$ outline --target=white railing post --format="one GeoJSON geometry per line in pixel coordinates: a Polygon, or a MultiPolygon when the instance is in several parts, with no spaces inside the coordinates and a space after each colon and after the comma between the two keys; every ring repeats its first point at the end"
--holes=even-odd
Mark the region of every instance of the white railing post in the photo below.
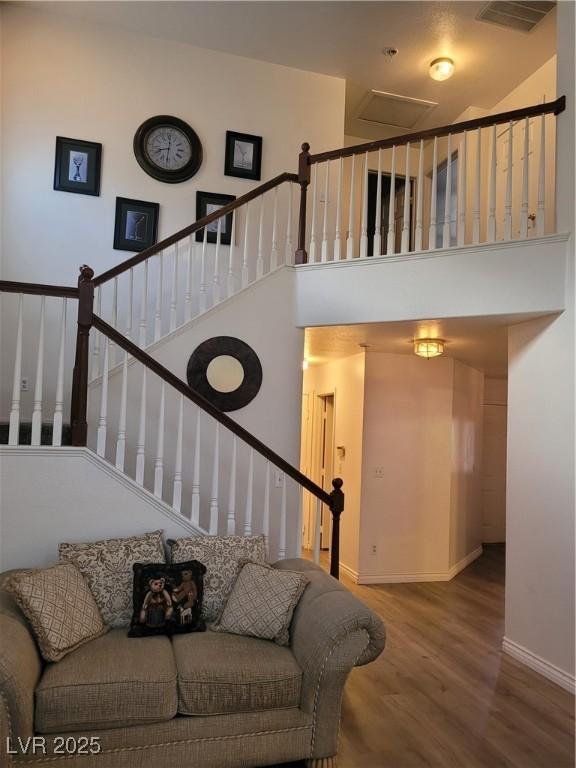
{"type": "Polygon", "coordinates": [[[410,168],[410,143],[408,142],[405,149],[405,174],[404,197],[403,222],[401,245],[401,253],[408,253],[410,246],[410,203],[411,191],[410,168]]]}
{"type": "Polygon", "coordinates": [[[148,283],[149,263],[147,259],[144,263],[144,272],[142,289],[140,313],[139,330],[139,345],[142,349],[146,346],[147,336],[147,323],[148,301],[148,283]]]}
{"type": "Polygon", "coordinates": [[[197,407],[197,415],[195,437],[195,446],[193,462],[192,496],[191,511],[191,522],[198,527],[199,523],[200,499],[200,473],[201,427],[201,410],[197,407]]]}
{"type": "Polygon", "coordinates": [[[44,351],[45,317],[45,296],[41,296],[40,320],[38,340],[38,346],[37,363],[32,420],[32,431],[31,442],[32,446],[39,446],[41,442],[42,412],[43,400],[44,351]]]}
{"type": "Polygon", "coordinates": [[[60,327],[60,338],[58,360],[58,366],[54,414],[53,423],[52,446],[61,446],[62,438],[63,415],[64,401],[64,370],[66,338],[66,319],[67,299],[63,297],[60,327]]]}
{"type": "Polygon", "coordinates": [[[232,216],[232,225],[231,240],[229,250],[229,257],[227,281],[227,297],[232,296],[235,292],[234,257],[235,259],[235,230],[236,210],[234,210],[232,216]]]}
{"type": "Polygon", "coordinates": [[[161,382],[158,422],[157,440],[155,461],[154,478],[154,485],[153,492],[156,497],[162,499],[164,467],[164,449],[165,415],[165,383],[162,379],[161,382]]]}
{"type": "Polygon", "coordinates": [[[293,186],[292,182],[288,182],[288,201],[287,216],[284,264],[291,264],[294,256],[292,228],[293,208],[293,186]]]}
{"type": "Polygon", "coordinates": [[[227,535],[230,536],[235,534],[236,522],[236,484],[237,462],[237,440],[236,435],[233,435],[232,440],[231,466],[230,471],[228,502],[227,525],[227,535]]]}
{"type": "Polygon", "coordinates": [[[138,484],[144,486],[145,458],[146,419],[147,380],[147,371],[145,366],[142,366],[142,380],[140,402],[139,425],[136,450],[136,466],[135,479],[138,484]]]}
{"type": "Polygon", "coordinates": [[[245,207],[245,221],[244,232],[243,253],[242,264],[241,283],[241,287],[244,288],[248,285],[249,279],[248,252],[248,246],[249,224],[251,203],[247,203],[245,207]]]}
{"type": "Polygon", "coordinates": [[[452,162],[451,139],[451,134],[448,134],[447,141],[446,177],[444,215],[442,239],[442,247],[446,248],[450,247],[451,241],[451,207],[452,185],[452,176],[451,172],[452,162]]]}
{"type": "Polygon", "coordinates": [[[513,181],[513,124],[510,120],[508,135],[508,149],[506,187],[504,213],[504,240],[512,240],[512,203],[513,181]]]}
{"type": "Polygon", "coordinates": [[[270,476],[271,472],[270,463],[267,459],[266,463],[265,476],[264,499],[262,527],[262,533],[265,537],[269,548],[270,515],[270,476]]]}
{"type": "Polygon", "coordinates": [[[162,251],[158,256],[158,277],[156,289],[155,314],[154,319],[154,341],[157,341],[161,337],[162,319],[163,289],[163,267],[164,261],[162,251]]]}
{"type": "Polygon", "coordinates": [[[437,232],[437,137],[434,137],[433,149],[432,170],[430,209],[429,236],[428,249],[431,250],[436,248],[437,232]]]}
{"type": "Polygon", "coordinates": [[[325,163],[326,167],[324,189],[324,199],[323,222],[321,249],[321,261],[325,263],[328,261],[328,211],[329,189],[330,160],[325,163]]]}
{"type": "Polygon", "coordinates": [[[116,451],[116,460],[115,465],[120,471],[124,471],[126,436],[127,412],[127,398],[128,376],[128,354],[124,351],[122,367],[121,395],[116,451]]]}
{"type": "Polygon", "coordinates": [[[367,228],[368,206],[368,152],[365,153],[363,180],[362,199],[361,222],[360,251],[360,258],[366,258],[368,254],[368,237],[367,228]]]}
{"type": "Polygon", "coordinates": [[[179,512],[181,511],[182,497],[182,480],[183,476],[182,472],[183,462],[183,435],[184,413],[184,397],[181,393],[179,397],[178,414],[178,421],[176,447],[174,475],[173,482],[173,490],[172,507],[179,512]]]}
{"type": "Polygon", "coordinates": [[[317,186],[318,164],[316,163],[313,168],[312,175],[311,195],[312,197],[312,211],[310,227],[309,258],[309,263],[316,263],[316,221],[317,199],[317,186]]]}
{"type": "Polygon", "coordinates": [[[248,474],[247,482],[246,501],[244,523],[244,535],[248,536],[252,535],[253,500],[254,470],[254,449],[250,447],[248,474]]]}
{"type": "Polygon", "coordinates": [[[496,125],[492,125],[492,132],[491,151],[489,179],[488,204],[487,238],[487,242],[491,243],[495,241],[496,237],[496,177],[497,155],[497,142],[496,125]]]}
{"type": "Polygon", "coordinates": [[[206,310],[207,306],[206,287],[206,254],[208,230],[207,226],[205,226],[203,232],[203,236],[201,254],[200,274],[199,297],[199,315],[203,314],[206,310]]]}
{"type": "Polygon", "coordinates": [[[321,521],[322,513],[322,501],[317,498],[316,503],[316,507],[314,521],[314,531],[313,554],[313,559],[315,563],[319,563],[320,557],[321,521]]]}
{"type": "Polygon", "coordinates": [[[423,240],[423,196],[424,174],[424,143],[422,139],[420,143],[418,169],[416,197],[416,213],[415,236],[415,251],[421,251],[423,240]]]}
{"type": "Polygon", "coordinates": [[[529,118],[526,118],[524,124],[524,144],[523,149],[524,153],[523,164],[522,189],[522,195],[520,217],[520,238],[528,238],[528,219],[529,197],[529,118]]]}
{"type": "Polygon", "coordinates": [[[460,145],[460,154],[458,160],[458,179],[457,196],[458,208],[457,231],[457,246],[462,247],[465,242],[466,216],[467,198],[466,190],[467,182],[467,134],[464,130],[462,141],[460,145]]]}
{"type": "Polygon", "coordinates": [[[378,156],[377,181],[376,200],[375,223],[375,229],[373,241],[373,256],[380,256],[382,249],[381,224],[381,206],[382,208],[381,195],[382,177],[381,170],[382,150],[378,149],[378,156]]]}
{"type": "Polygon", "coordinates": [[[15,356],[13,378],[12,398],[9,422],[9,434],[8,443],[11,447],[19,444],[20,411],[21,393],[22,344],[23,328],[23,294],[19,294],[18,318],[15,356]]]}
{"type": "Polygon", "coordinates": [[[343,159],[342,156],[339,160],[338,168],[337,189],[336,212],[335,233],[333,261],[339,261],[341,258],[342,249],[341,228],[341,204],[342,196],[343,174],[343,159]]]}
{"type": "Polygon", "coordinates": [[[212,305],[214,306],[220,302],[220,277],[219,272],[220,268],[219,261],[221,242],[221,235],[222,217],[218,219],[217,228],[217,233],[215,250],[214,263],[213,285],[212,296],[212,305]]]}
{"type": "Polygon", "coordinates": [[[101,392],[99,420],[97,432],[97,456],[105,457],[106,448],[107,426],[108,397],[109,375],[109,362],[110,346],[108,337],[104,336],[104,355],[103,370],[101,382],[101,392]]]}
{"type": "Polygon", "coordinates": [[[392,146],[391,166],[390,189],[388,220],[387,245],[387,255],[393,255],[395,252],[395,184],[395,169],[396,147],[392,146]]]}
{"type": "Polygon", "coordinates": [[[279,533],[278,558],[282,559],[286,557],[286,529],[287,519],[286,515],[287,505],[287,478],[284,473],[282,476],[282,488],[281,503],[279,533]]]}
{"type": "Polygon", "coordinates": [[[133,319],[134,281],[133,272],[133,268],[131,268],[128,273],[128,305],[127,316],[126,337],[130,340],[132,337],[133,319]]]}
{"type": "MultiPolygon", "coordinates": [[[[97,378],[100,372],[100,342],[101,334],[95,329],[93,329],[93,350],[91,370],[90,380],[97,378]]],[[[101,317],[102,287],[96,285],[94,297],[94,305],[96,314],[101,317]]]]}
{"type": "Polygon", "coordinates": [[[209,535],[217,535],[218,531],[219,503],[219,468],[220,458],[219,454],[220,432],[220,426],[219,422],[215,422],[215,433],[213,458],[212,477],[211,493],[209,509],[210,516],[209,523],[209,535]]]}
{"type": "Polygon", "coordinates": [[[346,243],[346,259],[348,260],[354,258],[354,212],[355,180],[355,155],[352,155],[351,164],[350,200],[349,201],[348,231],[346,243]]]}
{"type": "Polygon", "coordinates": [[[259,209],[258,244],[257,252],[256,271],[256,279],[258,280],[262,278],[264,273],[263,246],[263,229],[264,207],[264,195],[261,195],[259,199],[260,202],[259,209]]]}
{"type": "Polygon", "coordinates": [[[546,118],[544,114],[541,117],[539,169],[538,188],[537,210],[536,219],[536,235],[543,236],[545,232],[545,206],[546,162],[546,139],[545,135],[546,129],[546,118]]]}
{"type": "Polygon", "coordinates": [[[472,220],[472,244],[479,244],[480,240],[480,221],[481,177],[481,128],[478,128],[476,133],[477,137],[476,146],[475,184],[474,198],[472,220]]]}
{"type": "Polygon", "coordinates": [[[174,248],[174,257],[172,267],[171,294],[170,301],[169,331],[171,332],[175,330],[177,326],[177,305],[178,283],[178,243],[175,243],[174,248]]]}
{"type": "Polygon", "coordinates": [[[277,234],[278,212],[278,185],[274,189],[273,211],[272,230],[272,238],[270,256],[270,271],[275,270],[278,266],[278,251],[277,234]]]}
{"type": "Polygon", "coordinates": [[[187,245],[185,255],[186,270],[185,275],[185,289],[184,312],[184,322],[187,323],[192,319],[192,274],[193,242],[193,235],[190,235],[187,239],[187,245]]]}

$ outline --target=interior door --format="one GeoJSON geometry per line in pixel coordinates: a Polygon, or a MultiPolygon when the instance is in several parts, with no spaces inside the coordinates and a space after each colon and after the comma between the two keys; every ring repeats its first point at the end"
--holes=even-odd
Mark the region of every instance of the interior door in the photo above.
{"type": "MultiPolygon", "coordinates": [[[[322,408],[321,413],[320,452],[320,486],[329,493],[332,489],[332,485],[334,461],[334,395],[325,395],[320,398],[322,408]]],[[[322,511],[320,549],[329,549],[331,540],[331,511],[323,504],[322,511]]]]}
{"type": "MultiPolygon", "coordinates": [[[[373,247],[373,238],[375,233],[377,186],[378,176],[376,172],[370,171],[368,179],[368,209],[367,214],[368,256],[387,254],[387,246],[389,223],[389,212],[391,179],[388,174],[381,174],[381,213],[380,217],[381,223],[380,229],[381,239],[381,254],[374,254],[373,247]]],[[[403,221],[403,214],[405,181],[404,177],[396,175],[395,182],[394,218],[395,248],[396,253],[400,252],[403,221]]],[[[411,179],[410,222],[410,240],[412,244],[413,214],[413,203],[412,194],[414,183],[411,179]]]]}
{"type": "Polygon", "coordinates": [[[484,404],[483,442],[483,466],[482,489],[482,543],[497,543],[504,542],[506,537],[506,467],[507,445],[507,405],[489,404],[484,404]]]}
{"type": "MultiPolygon", "coordinates": [[[[313,434],[312,423],[312,404],[313,402],[311,394],[303,394],[302,399],[301,444],[300,470],[308,477],[312,477],[312,440],[313,434]]],[[[303,531],[302,541],[304,549],[310,549],[313,547],[314,525],[314,499],[310,493],[304,490],[303,493],[303,510],[302,519],[303,531]]]]}

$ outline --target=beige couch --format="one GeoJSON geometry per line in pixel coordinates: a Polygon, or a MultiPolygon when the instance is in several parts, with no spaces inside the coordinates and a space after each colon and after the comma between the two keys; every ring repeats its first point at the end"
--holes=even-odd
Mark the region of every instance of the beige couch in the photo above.
{"type": "Polygon", "coordinates": [[[311,580],[298,606],[292,624],[290,649],[267,641],[209,631],[178,636],[129,639],[125,630],[113,630],[75,650],[58,663],[44,665],[26,621],[9,593],[0,587],[0,766],[64,765],[70,768],[223,768],[239,766],[262,766],[305,759],[311,767],[331,767],[337,747],[342,691],[351,668],[372,662],[384,648],[385,634],[382,621],[338,582],[305,560],[282,560],[274,567],[307,571],[311,580]]]}

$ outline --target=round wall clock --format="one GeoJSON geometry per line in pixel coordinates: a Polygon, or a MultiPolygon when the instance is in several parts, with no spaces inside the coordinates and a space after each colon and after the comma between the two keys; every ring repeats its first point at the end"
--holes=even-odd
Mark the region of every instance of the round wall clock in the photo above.
{"type": "Polygon", "coordinates": [[[191,355],[187,367],[187,379],[189,386],[197,391],[222,411],[233,411],[244,407],[255,398],[262,384],[262,366],[256,353],[249,345],[237,338],[225,336],[219,336],[207,340],[200,344],[191,355]]]}
{"type": "Polygon", "coordinates": [[[145,172],[157,180],[169,183],[177,183],[185,181],[194,176],[200,167],[203,155],[200,141],[195,131],[181,119],[172,116],[160,115],[147,119],[137,130],[134,137],[133,146],[136,159],[145,172]]]}

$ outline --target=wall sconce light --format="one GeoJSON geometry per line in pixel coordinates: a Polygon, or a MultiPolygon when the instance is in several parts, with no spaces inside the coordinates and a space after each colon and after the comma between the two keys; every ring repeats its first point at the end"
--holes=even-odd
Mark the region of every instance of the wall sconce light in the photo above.
{"type": "Polygon", "coordinates": [[[444,81],[450,78],[454,72],[454,64],[453,60],[447,57],[435,58],[430,64],[429,72],[431,79],[438,81],[444,81]]]}
{"type": "Polygon", "coordinates": [[[444,351],[444,340],[438,339],[425,338],[423,339],[414,339],[414,353],[417,355],[428,359],[434,357],[442,355],[444,351]]]}
{"type": "Polygon", "coordinates": [[[304,371],[308,370],[309,366],[309,361],[305,358],[304,357],[302,364],[302,370],[304,371]]]}

